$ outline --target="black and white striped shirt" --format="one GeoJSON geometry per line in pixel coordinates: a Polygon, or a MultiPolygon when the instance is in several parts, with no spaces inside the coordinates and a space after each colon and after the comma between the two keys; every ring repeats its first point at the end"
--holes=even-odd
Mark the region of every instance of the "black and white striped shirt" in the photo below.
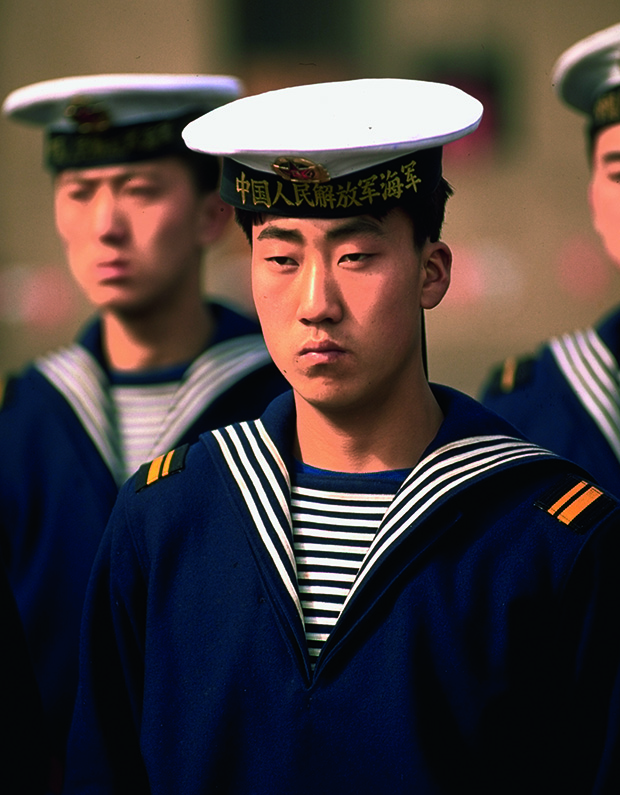
{"type": "Polygon", "coordinates": [[[358,474],[330,473],[299,464],[292,489],[291,497],[293,541],[297,570],[298,588],[304,619],[306,637],[311,661],[313,667],[324,643],[337,621],[349,592],[387,509],[409,470],[381,473],[358,474]]]}
{"type": "Polygon", "coordinates": [[[179,387],[183,382],[183,377],[188,365],[179,365],[152,373],[110,373],[110,395],[115,409],[116,419],[126,476],[130,475],[138,469],[140,465],[154,457],[159,451],[156,446],[163,428],[174,407],[179,387]]]}

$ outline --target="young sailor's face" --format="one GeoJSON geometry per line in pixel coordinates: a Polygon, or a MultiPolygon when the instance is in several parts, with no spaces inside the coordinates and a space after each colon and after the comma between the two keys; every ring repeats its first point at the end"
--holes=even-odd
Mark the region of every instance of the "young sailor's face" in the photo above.
{"type": "Polygon", "coordinates": [[[55,212],[57,229],[63,242],[73,276],[89,300],[98,308],[125,311],[142,311],[159,302],[171,300],[176,290],[185,289],[189,279],[194,290],[205,236],[205,204],[213,194],[199,196],[186,166],[175,157],[141,163],[69,170],[61,173],[55,182],[55,212]]]}
{"type": "Polygon", "coordinates": [[[270,354],[299,397],[324,410],[337,411],[365,407],[401,394],[405,397],[421,374],[420,308],[437,305],[449,284],[450,251],[441,243],[427,243],[420,252],[414,246],[412,223],[402,210],[393,210],[380,220],[367,216],[339,219],[301,219],[270,216],[253,228],[253,260],[252,271],[254,299],[270,354]]]}
{"type": "Polygon", "coordinates": [[[594,148],[589,196],[593,222],[596,230],[600,236],[607,252],[614,262],[620,267],[620,123],[604,129],[598,133],[594,148]]]}

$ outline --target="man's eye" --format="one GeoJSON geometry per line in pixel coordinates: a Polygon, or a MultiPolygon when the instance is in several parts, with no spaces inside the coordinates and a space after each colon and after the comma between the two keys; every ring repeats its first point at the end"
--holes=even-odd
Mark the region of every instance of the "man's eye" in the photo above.
{"type": "Polygon", "coordinates": [[[89,199],[92,195],[92,190],[84,186],[73,186],[66,189],[66,194],[72,201],[85,201],[89,199]]]}
{"type": "Polygon", "coordinates": [[[360,262],[365,260],[371,256],[369,254],[361,252],[356,252],[343,255],[340,259],[341,262],[360,262]]]}
{"type": "Polygon", "coordinates": [[[139,183],[129,183],[127,186],[127,190],[130,195],[148,197],[153,197],[159,193],[157,186],[149,184],[139,183]]]}
{"type": "Polygon", "coordinates": [[[294,260],[289,257],[283,256],[273,256],[267,258],[267,261],[279,266],[293,265],[295,264],[294,260]]]}

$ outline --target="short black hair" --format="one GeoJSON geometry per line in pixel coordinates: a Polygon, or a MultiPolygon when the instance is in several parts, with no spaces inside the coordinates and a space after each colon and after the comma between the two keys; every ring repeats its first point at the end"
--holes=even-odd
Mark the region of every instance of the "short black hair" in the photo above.
{"type": "Polygon", "coordinates": [[[206,154],[187,149],[187,151],[180,153],[176,156],[187,168],[198,194],[202,195],[218,189],[219,187],[221,175],[221,161],[218,157],[208,154],[206,154]]]}
{"type": "MultiPolygon", "coordinates": [[[[453,195],[453,189],[446,180],[442,177],[434,190],[429,194],[414,194],[412,198],[404,199],[395,205],[377,212],[368,212],[367,214],[380,219],[386,216],[389,209],[399,207],[408,215],[412,222],[414,233],[414,245],[420,250],[427,240],[434,242],[439,240],[445,216],[445,209],[448,198],[453,195]]],[[[252,226],[263,223],[264,216],[269,213],[257,213],[253,211],[235,208],[235,218],[251,245],[252,242],[252,226]]]]}

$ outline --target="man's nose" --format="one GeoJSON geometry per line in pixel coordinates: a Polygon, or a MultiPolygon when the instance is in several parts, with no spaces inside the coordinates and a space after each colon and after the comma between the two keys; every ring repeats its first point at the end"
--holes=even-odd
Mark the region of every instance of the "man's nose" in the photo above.
{"type": "Polygon", "coordinates": [[[300,291],[298,309],[298,318],[302,323],[311,324],[317,324],[323,322],[337,322],[341,320],[343,307],[338,283],[330,266],[317,259],[304,264],[299,279],[299,287],[300,291]]]}
{"type": "Polygon", "coordinates": [[[113,190],[107,186],[102,186],[97,192],[94,203],[93,212],[93,224],[95,233],[99,239],[106,240],[117,240],[125,236],[127,229],[126,220],[119,201],[113,190]]]}

